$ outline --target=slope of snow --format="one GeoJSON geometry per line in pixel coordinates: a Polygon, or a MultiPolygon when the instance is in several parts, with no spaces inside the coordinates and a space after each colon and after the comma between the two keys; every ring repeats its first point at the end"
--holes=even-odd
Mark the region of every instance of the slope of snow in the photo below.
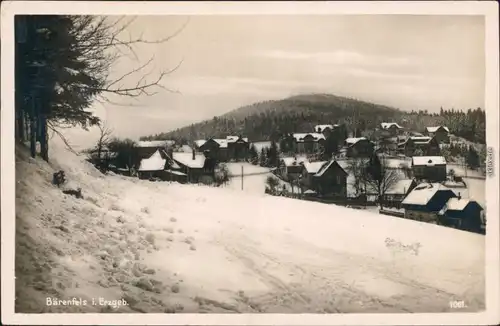
{"type": "Polygon", "coordinates": [[[484,236],[432,225],[330,205],[270,196],[227,188],[219,188],[163,182],[151,182],[119,176],[104,176],[52,139],[50,165],[27,158],[26,149],[18,149],[16,155],[18,179],[17,195],[16,293],[17,312],[64,311],[176,312],[283,312],[308,313],[331,312],[448,312],[450,299],[465,300],[468,306],[464,311],[484,310],[484,236]],[[107,300],[125,299],[129,305],[117,308],[99,306],[46,306],[46,296],[62,298],[80,297],[88,299],[101,297],[107,300]],[[49,182],[55,169],[64,169],[71,183],[82,188],[84,199],[67,196],[49,182]]]}

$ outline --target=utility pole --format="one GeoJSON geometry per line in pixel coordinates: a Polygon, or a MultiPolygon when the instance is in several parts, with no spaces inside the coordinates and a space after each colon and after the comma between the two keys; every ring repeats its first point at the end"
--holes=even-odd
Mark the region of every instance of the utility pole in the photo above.
{"type": "Polygon", "coordinates": [[[245,189],[244,188],[244,167],[242,164],[241,169],[241,190],[245,189]]]}

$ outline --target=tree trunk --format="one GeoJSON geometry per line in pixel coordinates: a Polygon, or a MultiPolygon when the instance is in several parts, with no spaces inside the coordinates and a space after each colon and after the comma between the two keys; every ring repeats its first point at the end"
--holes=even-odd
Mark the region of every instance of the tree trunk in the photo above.
{"type": "Polygon", "coordinates": [[[31,116],[30,119],[30,153],[32,158],[35,158],[36,156],[36,137],[37,131],[36,124],[36,120],[34,116],[31,116]]]}
{"type": "Polygon", "coordinates": [[[41,151],[41,155],[42,159],[48,162],[48,143],[47,128],[46,119],[45,115],[41,115],[40,120],[40,137],[41,151]]]}

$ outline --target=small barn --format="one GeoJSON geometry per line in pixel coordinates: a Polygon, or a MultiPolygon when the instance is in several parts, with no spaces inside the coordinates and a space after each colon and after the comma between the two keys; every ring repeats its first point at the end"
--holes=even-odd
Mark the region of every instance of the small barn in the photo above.
{"type": "Polygon", "coordinates": [[[454,198],[450,198],[439,214],[441,224],[470,232],[481,233],[483,232],[482,223],[483,225],[481,214],[484,209],[480,204],[473,200],[462,198],[459,196],[454,198]]]}

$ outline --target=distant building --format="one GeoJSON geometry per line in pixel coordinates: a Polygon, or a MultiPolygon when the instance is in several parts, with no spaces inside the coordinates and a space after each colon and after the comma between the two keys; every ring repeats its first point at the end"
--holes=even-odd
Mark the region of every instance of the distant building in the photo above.
{"type": "Polygon", "coordinates": [[[302,176],[303,163],[307,161],[307,157],[284,157],[280,159],[278,168],[277,172],[283,180],[288,181],[297,180],[302,176]]]}
{"type": "Polygon", "coordinates": [[[241,161],[245,160],[248,156],[250,146],[248,138],[244,138],[240,136],[228,136],[223,139],[210,138],[207,140],[196,140],[194,143],[194,147],[197,152],[207,153],[207,155],[221,162],[225,162],[233,160],[237,161],[241,161]]]}
{"type": "Polygon", "coordinates": [[[180,172],[187,175],[187,182],[192,183],[199,183],[212,184],[215,178],[215,169],[217,161],[213,158],[209,157],[205,157],[205,155],[197,153],[193,149],[192,153],[176,152],[171,153],[172,155],[170,162],[170,170],[180,172]]]}
{"type": "Polygon", "coordinates": [[[325,139],[326,139],[324,133],[293,133],[289,139],[291,141],[289,145],[291,145],[292,152],[299,154],[310,154],[318,152],[323,145],[324,147],[325,139]]]}
{"type": "Polygon", "coordinates": [[[152,155],[158,150],[166,150],[170,147],[174,146],[176,141],[172,140],[155,140],[153,141],[139,141],[136,146],[138,154],[139,159],[149,158],[152,155]]]}
{"type": "Polygon", "coordinates": [[[440,147],[437,141],[434,137],[422,136],[412,136],[407,138],[403,141],[398,144],[398,152],[407,156],[417,156],[417,154],[423,155],[433,156],[440,155],[440,147]]]}
{"type": "Polygon", "coordinates": [[[433,182],[446,181],[447,175],[446,166],[447,166],[445,158],[442,156],[421,156],[417,157],[412,157],[412,168],[413,176],[418,180],[425,180],[433,182]]]}
{"type": "Polygon", "coordinates": [[[302,163],[302,173],[301,182],[304,188],[309,189],[313,189],[313,176],[320,170],[322,166],[328,163],[328,161],[308,162],[307,161],[302,163]]]}
{"type": "Polygon", "coordinates": [[[405,180],[400,180],[390,187],[381,197],[382,202],[385,207],[393,207],[399,209],[401,208],[401,204],[408,194],[417,186],[417,182],[413,179],[403,179],[405,180]]]}
{"type": "Polygon", "coordinates": [[[392,122],[382,122],[380,125],[381,133],[383,137],[394,137],[401,133],[403,129],[399,124],[392,122]]]}
{"type": "Polygon", "coordinates": [[[319,194],[326,196],[331,196],[339,198],[346,199],[347,197],[347,178],[348,174],[339,164],[336,160],[331,160],[325,164],[323,164],[317,173],[313,175],[312,182],[312,188],[319,194]]]}
{"type": "Polygon", "coordinates": [[[438,143],[449,143],[450,139],[449,138],[449,131],[448,127],[444,126],[437,126],[435,127],[426,127],[426,134],[430,137],[432,137],[436,139],[438,143]]]}
{"type": "Polygon", "coordinates": [[[438,224],[440,219],[439,213],[450,199],[451,198],[455,198],[458,196],[451,190],[438,183],[431,183],[427,184],[425,183],[417,186],[410,192],[402,202],[401,206],[405,211],[405,218],[420,221],[438,224]]]}
{"type": "Polygon", "coordinates": [[[314,132],[317,133],[321,133],[326,137],[328,137],[334,129],[339,127],[339,125],[337,124],[325,124],[321,125],[316,125],[314,128],[314,132]]]}
{"type": "Polygon", "coordinates": [[[438,214],[440,219],[441,224],[470,232],[483,233],[483,221],[481,216],[483,211],[482,206],[475,201],[468,199],[466,199],[459,197],[450,198],[448,201],[438,214]]]}
{"type": "Polygon", "coordinates": [[[170,158],[166,151],[158,150],[148,158],[142,159],[139,167],[137,172],[140,179],[147,179],[156,178],[165,181],[176,181],[182,183],[187,182],[187,175],[179,171],[180,167],[174,162],[170,161],[170,158]]]}
{"type": "Polygon", "coordinates": [[[344,144],[345,152],[347,157],[368,157],[372,155],[374,151],[375,144],[370,141],[364,137],[360,137],[358,138],[347,138],[344,144]]]}

